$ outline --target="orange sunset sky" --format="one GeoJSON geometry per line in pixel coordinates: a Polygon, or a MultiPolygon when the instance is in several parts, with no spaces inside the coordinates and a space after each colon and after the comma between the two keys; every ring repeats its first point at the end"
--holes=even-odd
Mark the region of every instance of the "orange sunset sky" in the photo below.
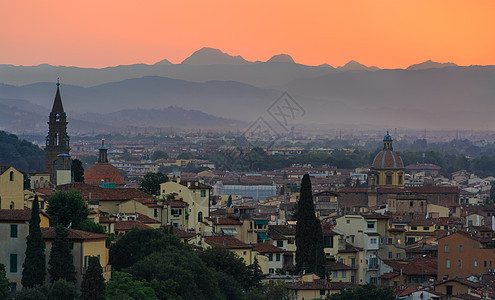
{"type": "Polygon", "coordinates": [[[166,58],[175,63],[179,63],[193,52],[205,46],[219,49],[232,55],[240,55],[252,61],[269,59],[273,54],[289,53],[296,62],[311,65],[327,63],[333,66],[340,66],[353,59],[367,65],[373,65],[383,68],[400,68],[429,59],[440,62],[454,62],[460,65],[495,65],[495,0],[385,0],[297,1],[259,0],[203,1],[183,0],[175,1],[153,0],[130,1],[92,0],[18,0],[14,1],[0,0],[0,64],[33,65],[43,63],[89,67],[102,67],[122,64],[145,63],[151,64],[166,58]]]}

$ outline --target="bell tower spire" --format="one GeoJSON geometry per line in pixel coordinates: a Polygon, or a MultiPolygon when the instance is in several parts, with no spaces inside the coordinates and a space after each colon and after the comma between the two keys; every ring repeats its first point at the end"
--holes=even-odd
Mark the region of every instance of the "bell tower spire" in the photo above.
{"type": "Polygon", "coordinates": [[[67,117],[63,107],[60,92],[60,82],[58,78],[56,83],[57,89],[52,109],[49,115],[49,119],[48,123],[49,127],[49,131],[46,137],[46,170],[50,175],[50,180],[52,183],[56,183],[56,167],[58,155],[63,154],[69,154],[70,150],[69,143],[69,137],[67,134],[67,117]]]}

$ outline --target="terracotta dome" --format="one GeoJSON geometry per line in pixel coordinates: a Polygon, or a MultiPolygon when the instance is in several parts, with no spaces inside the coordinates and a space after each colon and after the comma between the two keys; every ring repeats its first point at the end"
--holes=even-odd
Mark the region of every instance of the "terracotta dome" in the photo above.
{"type": "Polygon", "coordinates": [[[392,147],[393,140],[388,131],[384,137],[383,142],[383,150],[376,155],[371,166],[375,169],[403,169],[404,165],[402,159],[398,154],[393,151],[393,145],[392,147]]]}
{"type": "Polygon", "coordinates": [[[124,180],[123,176],[119,170],[114,166],[109,163],[98,162],[92,166],[87,169],[84,174],[84,179],[85,183],[94,184],[99,184],[103,181],[106,183],[114,183],[117,185],[124,185],[124,180]]]}
{"type": "Polygon", "coordinates": [[[396,153],[392,150],[383,150],[377,154],[374,159],[372,164],[373,168],[378,169],[397,169],[404,168],[403,162],[401,157],[396,153]]]}

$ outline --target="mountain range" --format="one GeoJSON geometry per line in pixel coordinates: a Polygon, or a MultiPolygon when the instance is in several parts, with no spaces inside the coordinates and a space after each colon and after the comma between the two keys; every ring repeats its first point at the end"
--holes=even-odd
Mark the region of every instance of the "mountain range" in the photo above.
{"type": "Polygon", "coordinates": [[[34,112],[40,112],[44,121],[53,101],[55,86],[46,80],[61,77],[61,90],[64,106],[73,118],[89,123],[81,127],[95,127],[96,123],[111,127],[134,126],[164,126],[189,127],[232,128],[245,126],[260,117],[270,119],[268,109],[283,92],[288,92],[306,112],[304,118],[290,121],[294,124],[347,124],[364,127],[393,128],[397,127],[424,128],[494,129],[495,123],[492,119],[492,103],[495,98],[495,66],[458,66],[452,63],[438,63],[429,61],[411,66],[405,69],[381,69],[351,61],[343,66],[335,68],[329,65],[309,66],[296,63],[288,54],[275,55],[265,62],[250,62],[239,56],[232,56],[216,49],[202,48],[179,64],[173,64],[165,59],[153,65],[139,64],[99,69],[43,65],[27,67],[22,66],[0,65],[0,103],[4,105],[20,100],[17,113],[21,115],[20,111],[29,111],[30,103],[36,108],[34,112]]]}

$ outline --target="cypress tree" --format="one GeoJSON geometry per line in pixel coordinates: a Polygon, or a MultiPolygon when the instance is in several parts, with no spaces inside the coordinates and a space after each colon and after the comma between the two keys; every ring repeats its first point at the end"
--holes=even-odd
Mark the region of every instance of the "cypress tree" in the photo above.
{"type": "Polygon", "coordinates": [[[94,256],[90,256],[88,262],[88,267],[83,277],[81,289],[81,300],[105,300],[105,287],[104,278],[102,272],[102,268],[98,258],[94,256]]]}
{"type": "Polygon", "coordinates": [[[61,226],[57,226],[55,229],[56,235],[55,239],[52,245],[49,261],[49,266],[50,282],[52,283],[60,279],[63,279],[69,282],[76,283],[75,273],[76,273],[73,261],[73,257],[70,242],[68,239],[69,231],[65,228],[61,226]]]}
{"type": "Polygon", "coordinates": [[[11,293],[10,292],[10,287],[9,289],[10,284],[8,278],[7,280],[6,274],[5,265],[4,265],[0,263],[0,299],[8,299],[11,293]]]}
{"type": "Polygon", "coordinates": [[[311,183],[309,175],[305,174],[301,182],[300,197],[297,206],[296,218],[297,222],[296,231],[296,266],[299,271],[313,272],[323,276],[325,275],[325,256],[323,248],[323,235],[320,221],[316,218],[315,213],[312,192],[311,183]]]}
{"type": "Polygon", "coordinates": [[[227,207],[232,207],[232,197],[233,196],[229,195],[227,203],[227,207]]]}
{"type": "Polygon", "coordinates": [[[21,282],[24,288],[31,288],[37,285],[42,285],[44,284],[46,272],[45,268],[45,257],[44,244],[40,227],[39,204],[38,199],[38,195],[36,194],[33,201],[32,206],[31,216],[29,224],[29,234],[27,238],[27,244],[25,254],[25,260],[23,264],[22,278],[21,282]]]}

